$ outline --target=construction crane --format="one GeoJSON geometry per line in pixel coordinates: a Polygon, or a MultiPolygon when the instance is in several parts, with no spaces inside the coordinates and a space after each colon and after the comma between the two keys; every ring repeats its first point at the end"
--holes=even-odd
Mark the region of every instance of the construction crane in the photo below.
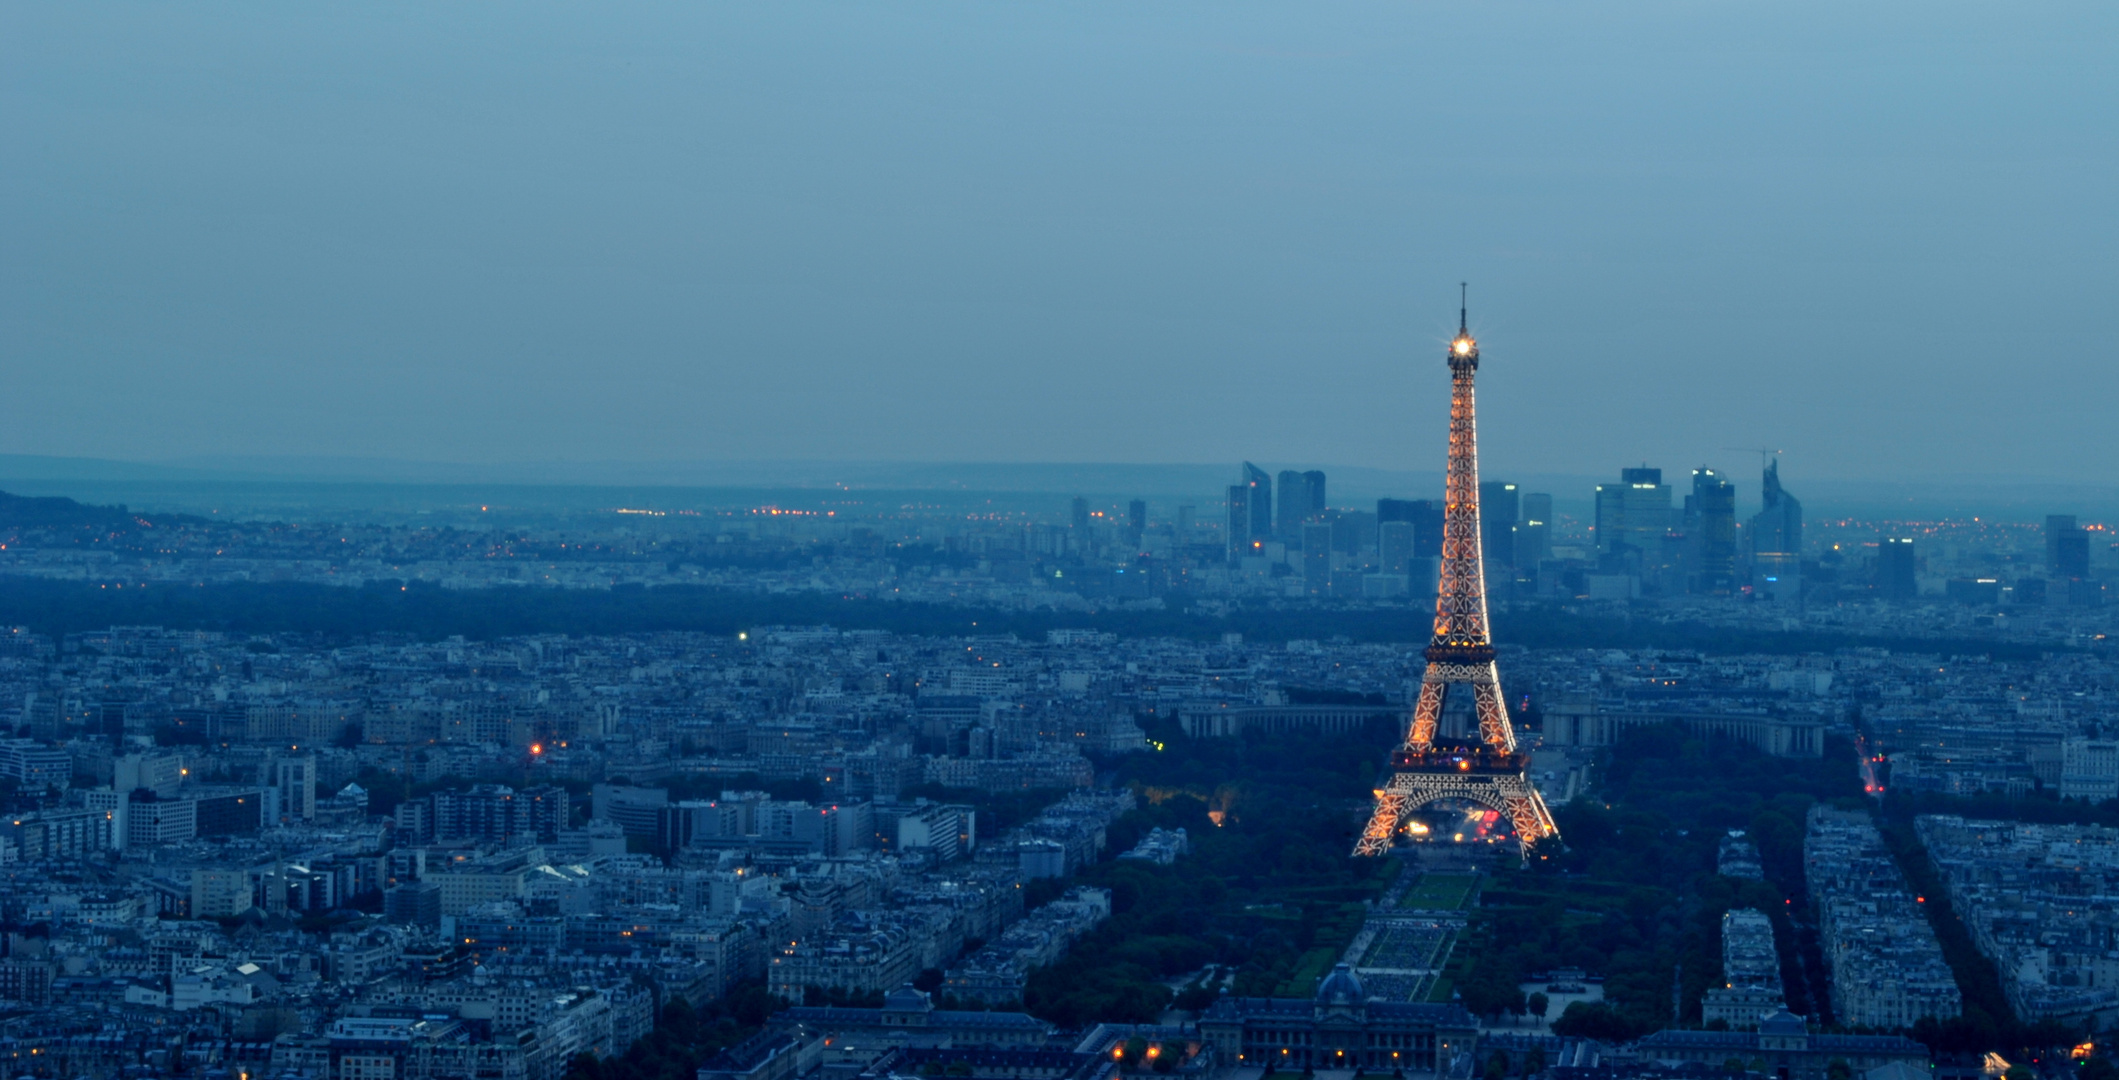
{"type": "Polygon", "coordinates": [[[1724,451],[1736,451],[1755,452],[1761,454],[1761,466],[1762,472],[1773,456],[1781,454],[1783,450],[1761,447],[1723,447],[1724,451]]]}

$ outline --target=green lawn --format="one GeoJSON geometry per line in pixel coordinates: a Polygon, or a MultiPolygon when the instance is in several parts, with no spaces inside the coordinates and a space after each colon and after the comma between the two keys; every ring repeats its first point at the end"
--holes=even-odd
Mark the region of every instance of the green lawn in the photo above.
{"type": "Polygon", "coordinates": [[[1480,877],[1476,875],[1425,874],[1401,896],[1398,906],[1403,909],[1422,910],[1459,911],[1469,908],[1478,888],[1480,877]]]}

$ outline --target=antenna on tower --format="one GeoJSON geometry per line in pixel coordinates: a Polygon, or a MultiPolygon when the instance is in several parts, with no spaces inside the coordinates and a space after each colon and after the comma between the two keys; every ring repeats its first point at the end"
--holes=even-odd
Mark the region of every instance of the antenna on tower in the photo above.
{"type": "Polygon", "coordinates": [[[1468,283],[1460,282],[1460,335],[1468,333],[1468,283]]]}

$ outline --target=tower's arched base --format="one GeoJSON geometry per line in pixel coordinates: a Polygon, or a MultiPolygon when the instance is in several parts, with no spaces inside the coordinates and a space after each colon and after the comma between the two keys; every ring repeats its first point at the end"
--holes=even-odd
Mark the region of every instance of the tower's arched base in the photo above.
{"type": "Polygon", "coordinates": [[[1547,805],[1524,773],[1481,773],[1399,770],[1394,772],[1389,781],[1375,792],[1375,810],[1353,852],[1355,856],[1382,856],[1396,843],[1405,818],[1418,809],[1446,800],[1462,800],[1496,811],[1509,820],[1516,835],[1522,856],[1527,860],[1534,845],[1558,833],[1547,805]]]}

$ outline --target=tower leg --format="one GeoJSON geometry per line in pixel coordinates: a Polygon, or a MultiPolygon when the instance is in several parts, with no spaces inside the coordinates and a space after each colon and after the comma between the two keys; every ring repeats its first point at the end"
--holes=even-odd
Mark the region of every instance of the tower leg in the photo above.
{"type": "Polygon", "coordinates": [[[1417,752],[1426,752],[1430,747],[1435,735],[1444,702],[1446,683],[1438,681],[1422,681],[1418,695],[1411,725],[1405,745],[1405,749],[1417,752]]]}
{"type": "Polygon", "coordinates": [[[1512,727],[1507,718],[1505,703],[1502,699],[1495,664],[1487,663],[1481,677],[1474,681],[1473,686],[1481,739],[1487,744],[1512,753],[1517,747],[1512,727]]]}
{"type": "Polygon", "coordinates": [[[1535,789],[1531,788],[1524,794],[1508,796],[1504,801],[1505,809],[1518,838],[1520,852],[1526,863],[1533,847],[1539,842],[1558,833],[1549,811],[1535,789]]]}
{"type": "Polygon", "coordinates": [[[1406,807],[1407,797],[1378,791],[1376,795],[1376,805],[1370,821],[1356,845],[1353,853],[1356,857],[1385,855],[1393,845],[1401,817],[1406,807]]]}

